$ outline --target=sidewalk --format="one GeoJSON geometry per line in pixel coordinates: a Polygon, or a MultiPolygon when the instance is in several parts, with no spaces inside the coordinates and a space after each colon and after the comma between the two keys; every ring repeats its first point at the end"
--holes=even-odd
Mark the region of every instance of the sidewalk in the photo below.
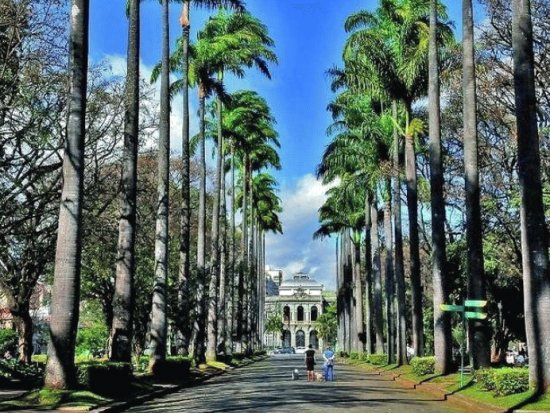
{"type": "MultiPolygon", "coordinates": [[[[84,411],[107,412],[117,412],[125,410],[130,407],[177,391],[181,389],[193,387],[212,378],[223,374],[227,371],[243,367],[264,359],[267,356],[256,356],[237,366],[230,366],[225,369],[220,369],[209,367],[204,370],[192,369],[189,375],[185,380],[175,383],[150,383],[155,387],[148,391],[138,392],[119,399],[111,399],[106,402],[85,406],[76,406],[72,403],[65,405],[63,403],[54,407],[52,411],[84,411]]],[[[17,399],[31,392],[27,390],[20,390],[0,390],[0,402],[4,402],[17,399]]],[[[13,410],[5,410],[5,404],[3,411],[18,411],[33,412],[37,408],[29,406],[24,408],[9,407],[13,410]]]]}

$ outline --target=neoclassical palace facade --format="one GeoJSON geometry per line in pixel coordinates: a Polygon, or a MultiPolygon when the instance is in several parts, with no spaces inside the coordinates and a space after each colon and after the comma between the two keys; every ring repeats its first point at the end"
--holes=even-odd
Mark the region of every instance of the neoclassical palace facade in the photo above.
{"type": "Polygon", "coordinates": [[[282,280],[282,277],[270,279],[269,274],[275,270],[267,271],[268,283],[278,285],[278,294],[266,296],[264,314],[266,319],[275,312],[281,314],[284,325],[282,335],[265,332],[264,337],[264,344],[268,347],[306,347],[310,345],[317,349],[324,347],[322,341],[318,336],[314,323],[329,303],[323,296],[324,286],[304,273],[297,273],[289,280],[282,280]]]}

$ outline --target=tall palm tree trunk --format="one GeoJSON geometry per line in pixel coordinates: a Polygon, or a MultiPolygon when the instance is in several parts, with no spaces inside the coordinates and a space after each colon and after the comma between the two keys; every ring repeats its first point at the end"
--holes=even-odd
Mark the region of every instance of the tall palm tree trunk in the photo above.
{"type": "MultiPolygon", "coordinates": [[[[418,201],[417,186],[416,155],[414,137],[407,134],[405,137],[405,166],[407,186],[407,205],[409,225],[409,238],[410,246],[409,250],[410,270],[412,309],[412,324],[413,346],[417,355],[423,355],[423,320],[422,297],[421,274],[419,233],[418,226],[418,201]]],[[[407,126],[409,123],[411,108],[410,103],[406,103],[406,110],[407,126]]],[[[403,349],[406,353],[406,342],[402,342],[405,347],[403,349]]]]}
{"type": "Polygon", "coordinates": [[[216,159],[216,179],[214,193],[212,224],[212,231],[210,265],[210,279],[208,305],[208,324],[207,337],[208,341],[206,355],[207,360],[215,360],[217,351],[218,299],[218,287],[220,268],[220,229],[220,222],[221,186],[223,162],[223,144],[222,122],[221,118],[222,110],[222,103],[219,98],[217,103],[218,109],[217,113],[218,119],[218,139],[216,159]]]}
{"type": "Polygon", "coordinates": [[[247,349],[247,317],[246,313],[248,306],[247,298],[248,278],[248,173],[249,169],[248,166],[249,162],[247,154],[245,158],[243,173],[243,177],[242,222],[241,251],[241,255],[239,272],[238,305],[238,324],[237,328],[239,332],[238,334],[242,352],[247,349]]]}
{"type": "Polygon", "coordinates": [[[110,360],[127,362],[131,362],[133,321],[135,260],[136,217],[137,209],[136,203],[137,191],[137,169],[139,110],[139,80],[140,0],[131,0],[129,10],[128,51],[125,102],[124,145],[122,186],[121,215],[119,221],[119,233],[117,253],[115,288],[113,299],[113,318],[110,336],[110,343],[109,356],[110,360]]]}
{"type": "Polygon", "coordinates": [[[529,356],[529,365],[530,385],[540,394],[550,387],[550,279],[548,271],[548,234],[545,220],[540,172],[541,166],[539,149],[540,145],[537,126],[532,24],[530,0],[513,0],[512,40],[513,44],[514,74],[518,147],[518,164],[522,204],[521,209],[522,258],[527,341],[529,356]]]}
{"type": "Polygon", "coordinates": [[[240,272],[238,266],[235,265],[237,258],[236,249],[237,245],[236,236],[236,217],[235,194],[235,156],[234,145],[232,141],[231,148],[231,169],[230,173],[231,197],[231,224],[230,261],[230,270],[229,289],[230,295],[228,303],[230,307],[228,310],[229,320],[229,332],[228,336],[230,340],[229,348],[233,353],[234,344],[233,337],[239,337],[238,316],[239,318],[238,307],[239,303],[235,303],[236,298],[238,297],[239,291],[240,272]]]}
{"type": "Polygon", "coordinates": [[[378,355],[384,353],[383,315],[381,269],[382,271],[381,263],[379,239],[378,214],[377,204],[375,194],[370,209],[372,225],[371,236],[372,260],[373,293],[373,320],[376,343],[375,350],[378,355]]]}
{"type": "Polygon", "coordinates": [[[354,254],[353,259],[354,292],[355,310],[355,314],[354,314],[356,334],[355,341],[355,350],[360,353],[363,353],[365,348],[364,343],[364,313],[363,290],[361,263],[361,240],[360,233],[356,232],[357,237],[353,241],[354,254]]]}
{"type": "Polygon", "coordinates": [[[394,277],[392,245],[391,192],[391,183],[389,179],[386,185],[387,194],[384,205],[384,235],[385,257],[386,314],[387,338],[387,346],[388,362],[392,365],[395,361],[395,338],[394,333],[395,329],[395,325],[393,317],[394,313],[394,277]]]}
{"type": "MultiPolygon", "coordinates": [[[[449,374],[451,367],[451,330],[449,313],[445,313],[440,309],[440,305],[448,302],[449,281],[446,274],[445,223],[445,205],[443,195],[443,170],[441,148],[440,106],[439,63],[437,40],[437,0],[430,0],[429,70],[429,125],[430,147],[430,174],[432,233],[432,261],[434,324],[434,344],[436,360],[436,372],[443,374],[449,374]]],[[[419,339],[423,336],[415,336],[414,319],[413,317],[413,346],[417,355],[422,356],[423,344],[419,339]]],[[[416,303],[413,296],[413,315],[416,305],[422,305],[420,298],[420,303],[416,303]]]]}
{"type": "MultiPolygon", "coordinates": [[[[223,165],[220,186],[220,194],[221,198],[220,209],[220,235],[219,239],[220,259],[219,263],[220,273],[220,278],[219,282],[220,288],[219,292],[218,321],[218,338],[219,348],[222,353],[226,355],[227,344],[229,341],[227,325],[228,325],[228,291],[230,291],[227,273],[227,209],[226,202],[225,149],[224,150],[222,164],[223,165]]],[[[218,121],[222,120],[221,113],[218,113],[218,121]]],[[[221,110],[221,104],[218,109],[221,110]]]]}
{"type": "MultiPolygon", "coordinates": [[[[482,300],[486,299],[485,277],[484,273],[479,179],[478,164],[478,150],[476,104],[476,90],[472,4],[472,0],[463,0],[463,80],[464,154],[466,205],[466,228],[467,250],[468,298],[482,300]]],[[[485,321],[480,320],[470,320],[469,347],[471,365],[476,368],[490,365],[490,339],[485,321]]]]}
{"type": "Polygon", "coordinates": [[[371,234],[373,230],[372,226],[371,211],[371,195],[367,192],[365,199],[365,240],[364,261],[365,283],[365,310],[366,338],[366,350],[368,354],[372,354],[374,347],[373,326],[373,305],[372,301],[373,297],[372,290],[373,290],[372,279],[372,263],[371,259],[372,253],[372,243],[371,234]]]}
{"type": "Polygon", "coordinates": [[[345,341],[344,338],[345,337],[344,330],[344,319],[343,280],[343,273],[341,264],[342,260],[342,249],[343,235],[342,233],[337,237],[335,246],[337,281],[337,304],[336,302],[337,310],[337,341],[339,346],[339,350],[345,351],[344,346],[345,341]]]}
{"type": "Polygon", "coordinates": [[[82,216],[86,98],[87,87],[89,0],[73,0],[70,19],[70,43],[71,47],[69,55],[70,85],[68,100],[68,115],[64,147],[63,176],[63,186],[59,217],[51,308],[48,353],[45,375],[45,387],[53,389],[65,389],[73,387],[75,383],[74,354],[76,333],[79,315],[80,277],[82,241],[82,216]]]}
{"type": "Polygon", "coordinates": [[[179,336],[177,346],[178,355],[188,355],[192,332],[192,301],[190,263],[190,241],[191,221],[190,188],[190,159],[189,136],[189,82],[188,78],[190,29],[190,7],[189,0],[184,0],[180,21],[182,28],[182,80],[183,84],[182,91],[183,108],[182,125],[182,143],[181,166],[182,182],[181,193],[182,197],[181,206],[180,239],[178,284],[178,317],[175,318],[179,336]]]}
{"type": "Polygon", "coordinates": [[[158,363],[165,361],[166,351],[167,327],[167,293],[168,271],[168,251],[169,185],[170,128],[169,120],[170,114],[169,79],[169,0],[162,0],[162,48],[160,118],[158,164],[158,196],[155,243],[155,274],[152,305],[151,328],[150,332],[151,338],[151,350],[150,369],[154,372],[158,363]]]}
{"type": "MultiPolygon", "coordinates": [[[[407,364],[406,349],[406,322],[405,317],[406,313],[405,308],[406,303],[403,249],[401,209],[401,200],[400,189],[401,185],[400,172],[400,163],[399,159],[400,149],[399,134],[396,127],[394,127],[393,134],[394,143],[393,154],[393,175],[394,175],[393,188],[394,242],[395,272],[396,287],[395,304],[395,310],[397,334],[396,340],[397,358],[397,365],[407,364]]],[[[395,99],[392,103],[392,115],[395,121],[398,119],[397,106],[395,99]]],[[[413,247],[411,241],[411,251],[413,247]]]]}
{"type": "Polygon", "coordinates": [[[206,168],[205,145],[205,105],[206,95],[203,84],[199,84],[199,115],[200,129],[199,133],[200,157],[199,207],[198,216],[197,257],[197,270],[199,279],[197,284],[196,295],[196,318],[194,326],[195,334],[194,357],[196,365],[206,362],[205,354],[206,326],[206,307],[207,297],[206,290],[208,274],[206,267],[206,255],[205,251],[206,235],[206,168]]]}

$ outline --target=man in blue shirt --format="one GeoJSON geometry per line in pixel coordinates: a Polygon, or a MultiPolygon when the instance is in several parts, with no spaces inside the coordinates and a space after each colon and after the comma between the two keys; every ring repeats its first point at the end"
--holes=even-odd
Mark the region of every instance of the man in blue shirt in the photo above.
{"type": "Polygon", "coordinates": [[[325,381],[333,381],[334,379],[334,364],[335,354],[330,347],[327,347],[325,351],[323,353],[324,365],[323,365],[325,376],[325,381]]]}

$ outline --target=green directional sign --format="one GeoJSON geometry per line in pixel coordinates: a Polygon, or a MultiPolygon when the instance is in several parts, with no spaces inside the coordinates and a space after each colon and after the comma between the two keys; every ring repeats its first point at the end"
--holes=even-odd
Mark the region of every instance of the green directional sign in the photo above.
{"type": "Polygon", "coordinates": [[[444,311],[456,312],[460,312],[464,311],[464,306],[460,305],[453,305],[445,304],[441,304],[440,307],[441,310],[444,311]]]}
{"type": "Polygon", "coordinates": [[[482,320],[487,318],[487,313],[475,312],[466,311],[465,313],[465,317],[468,319],[480,319],[482,320]]]}
{"type": "Polygon", "coordinates": [[[472,307],[481,308],[486,306],[487,304],[487,300],[465,300],[464,305],[467,307],[472,307]]]}

